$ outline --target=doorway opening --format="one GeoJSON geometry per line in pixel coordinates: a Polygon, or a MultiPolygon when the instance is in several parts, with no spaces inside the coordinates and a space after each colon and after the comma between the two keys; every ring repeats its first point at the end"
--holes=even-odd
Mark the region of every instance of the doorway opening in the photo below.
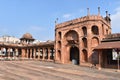
{"type": "Polygon", "coordinates": [[[80,59],[79,58],[79,49],[76,47],[74,46],[70,48],[70,62],[71,60],[72,64],[77,65],[81,64],[79,62],[80,59]]]}

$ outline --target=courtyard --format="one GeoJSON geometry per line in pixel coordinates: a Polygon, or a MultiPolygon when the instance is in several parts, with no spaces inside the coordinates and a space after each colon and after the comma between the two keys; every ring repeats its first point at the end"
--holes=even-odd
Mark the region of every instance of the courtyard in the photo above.
{"type": "Polygon", "coordinates": [[[27,61],[0,61],[0,80],[119,80],[120,78],[120,72],[116,72],[116,70],[114,69],[106,69],[98,70],[94,68],[86,67],[79,66],[70,64],[61,64],[50,62],[46,62],[30,60],[29,61],[25,60],[27,61]]]}

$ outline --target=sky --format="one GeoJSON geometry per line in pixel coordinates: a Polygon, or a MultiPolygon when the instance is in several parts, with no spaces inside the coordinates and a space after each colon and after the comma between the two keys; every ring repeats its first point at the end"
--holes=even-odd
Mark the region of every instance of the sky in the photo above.
{"type": "Polygon", "coordinates": [[[109,11],[107,12],[111,14],[111,19],[112,33],[119,33],[120,31],[120,0],[0,0],[0,36],[7,35],[14,36],[18,38],[20,38],[26,33],[30,33],[33,37],[33,38],[37,39],[41,41],[54,40],[55,21],[57,17],[58,18],[58,22],[56,23],[60,23],[87,15],[87,8],[91,9],[90,10],[90,15],[97,15],[98,11],[98,7],[100,7],[100,12],[103,17],[105,17],[105,11],[109,11]]]}

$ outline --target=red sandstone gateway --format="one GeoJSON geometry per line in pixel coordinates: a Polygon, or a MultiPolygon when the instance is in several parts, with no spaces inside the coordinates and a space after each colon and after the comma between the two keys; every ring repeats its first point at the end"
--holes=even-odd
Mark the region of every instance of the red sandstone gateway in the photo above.
{"type": "Polygon", "coordinates": [[[98,14],[96,15],[90,15],[89,12],[89,7],[88,10],[88,15],[83,17],[72,20],[58,24],[56,24],[55,31],[56,31],[55,34],[55,49],[56,57],[55,55],[56,62],[64,63],[75,64],[80,65],[89,66],[94,63],[97,66],[101,67],[102,66],[98,65],[99,63],[99,56],[97,51],[94,51],[95,47],[101,44],[101,40],[106,37],[104,36],[107,35],[111,34],[111,24],[110,26],[111,21],[110,17],[106,11],[106,17],[102,17],[100,14],[100,8],[98,8],[98,14]]]}

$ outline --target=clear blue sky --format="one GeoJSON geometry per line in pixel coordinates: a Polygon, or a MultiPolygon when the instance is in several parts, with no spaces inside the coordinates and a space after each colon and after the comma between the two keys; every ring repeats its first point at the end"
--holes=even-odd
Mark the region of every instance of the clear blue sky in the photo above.
{"type": "Polygon", "coordinates": [[[8,35],[18,37],[18,38],[22,37],[23,34],[27,32],[31,33],[35,39],[44,40],[54,40],[54,23],[56,18],[59,18],[58,24],[59,23],[69,20],[84,16],[86,16],[87,12],[86,8],[90,7],[90,14],[97,14],[98,9],[96,8],[101,7],[101,15],[104,16],[105,16],[105,11],[108,10],[111,15],[112,21],[112,32],[120,32],[120,27],[119,29],[120,23],[120,4],[120,0],[0,0],[0,36],[4,35],[8,35]]]}

